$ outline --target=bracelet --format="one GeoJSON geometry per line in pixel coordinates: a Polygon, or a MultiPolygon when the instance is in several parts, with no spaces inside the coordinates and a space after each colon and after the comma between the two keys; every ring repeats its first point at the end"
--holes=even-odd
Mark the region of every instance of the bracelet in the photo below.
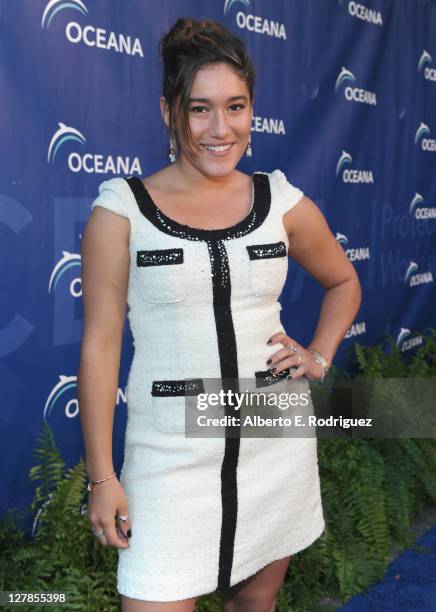
{"type": "Polygon", "coordinates": [[[323,373],[321,380],[321,382],[324,382],[325,377],[329,371],[329,367],[326,360],[318,350],[312,348],[308,348],[307,350],[313,353],[315,361],[322,367],[323,373]]]}
{"type": "Polygon", "coordinates": [[[111,478],[116,475],[116,472],[113,472],[111,475],[103,479],[94,481],[89,481],[87,485],[87,489],[90,493],[93,490],[94,486],[95,485],[105,481],[111,478]]]}

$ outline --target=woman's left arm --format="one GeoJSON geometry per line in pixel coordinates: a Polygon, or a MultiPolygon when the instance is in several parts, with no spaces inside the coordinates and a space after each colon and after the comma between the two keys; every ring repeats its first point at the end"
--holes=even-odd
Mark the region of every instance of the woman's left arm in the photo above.
{"type": "Polygon", "coordinates": [[[306,195],[299,202],[283,216],[283,222],[289,238],[289,255],[325,288],[326,292],[322,302],[319,320],[314,335],[307,348],[316,349],[324,356],[329,367],[346,332],[354,320],[361,303],[361,286],[356,270],[331,231],[323,214],[314,202],[306,195]]]}

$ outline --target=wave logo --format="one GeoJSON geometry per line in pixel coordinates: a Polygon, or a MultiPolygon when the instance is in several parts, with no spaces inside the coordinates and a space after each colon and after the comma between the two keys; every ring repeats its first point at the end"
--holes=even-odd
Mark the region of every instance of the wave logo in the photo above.
{"type": "Polygon", "coordinates": [[[436,82],[436,69],[431,66],[432,62],[432,58],[428,51],[424,50],[423,51],[420,58],[418,64],[418,72],[422,72],[425,79],[430,80],[436,82]]]}
{"type": "Polygon", "coordinates": [[[51,139],[48,150],[47,160],[48,164],[53,162],[60,147],[66,142],[73,141],[83,145],[86,141],[85,136],[78,130],[72,127],[67,127],[64,123],[60,122],[58,123],[59,129],[55,133],[51,139]]]}
{"type": "MultiPolygon", "coordinates": [[[[82,27],[79,23],[73,21],[69,21],[66,26],[65,31],[66,39],[71,43],[76,44],[81,43],[91,47],[96,47],[120,53],[125,53],[129,55],[139,55],[144,58],[143,50],[139,39],[125,34],[118,34],[114,32],[108,32],[104,29],[90,24],[82,27]]],[[[85,4],[82,0],[50,0],[47,4],[42,16],[41,23],[41,29],[48,29],[54,17],[66,9],[72,9],[87,17],[88,10],[85,4]]]]}
{"type": "Polygon", "coordinates": [[[53,270],[49,280],[48,293],[53,293],[56,289],[58,282],[68,270],[78,268],[79,275],[73,279],[69,286],[71,296],[76,298],[81,297],[82,293],[81,284],[81,258],[80,254],[72,253],[63,250],[63,257],[58,261],[53,270]]]}
{"type": "MultiPolygon", "coordinates": [[[[352,0],[347,3],[348,12],[351,16],[367,22],[368,23],[375,25],[383,26],[383,21],[381,12],[373,9],[370,9],[364,5],[352,0]]],[[[339,5],[343,7],[346,2],[346,0],[339,0],[339,5]]]]}
{"type": "Polygon", "coordinates": [[[88,14],[88,10],[85,4],[80,0],[70,0],[67,2],[63,0],[50,0],[47,5],[44,11],[42,18],[41,25],[42,29],[46,28],[47,30],[51,23],[51,22],[55,15],[61,12],[65,9],[71,8],[77,11],[86,16],[88,14]]]}
{"type": "Polygon", "coordinates": [[[348,242],[348,238],[343,234],[336,232],[336,238],[337,242],[341,245],[350,261],[356,261],[369,260],[370,256],[369,247],[347,248],[348,242]]]}
{"type": "MultiPolygon", "coordinates": [[[[116,175],[122,174],[127,175],[131,175],[138,172],[142,174],[140,163],[138,158],[136,157],[131,160],[129,156],[117,156],[88,153],[71,152],[67,158],[67,164],[70,171],[76,173],[83,171],[87,173],[105,174],[110,173],[116,175]]],[[[82,145],[87,142],[85,136],[77,129],[60,122],[58,124],[59,128],[52,137],[49,144],[47,158],[48,164],[53,163],[61,146],[68,142],[77,142],[82,145]]]]}
{"type": "Polygon", "coordinates": [[[250,5],[250,0],[225,0],[224,7],[224,14],[227,15],[229,14],[231,7],[235,4],[241,3],[247,7],[250,5]]]}
{"type": "MultiPolygon", "coordinates": [[[[239,28],[260,34],[265,34],[276,38],[287,39],[285,25],[282,23],[264,18],[257,15],[249,14],[239,10],[236,14],[236,23],[239,28]]],[[[250,0],[225,0],[224,5],[224,15],[228,15],[233,5],[238,4],[242,4],[248,8],[250,4],[250,0]]]]}
{"type": "Polygon", "coordinates": [[[411,287],[415,286],[434,282],[433,277],[431,271],[426,272],[422,273],[416,273],[418,269],[417,262],[411,261],[409,265],[405,274],[404,279],[405,284],[411,287]]]}
{"type": "Polygon", "coordinates": [[[411,329],[405,328],[401,328],[400,332],[397,337],[396,344],[402,353],[403,352],[415,347],[423,344],[423,339],[422,335],[418,334],[412,335],[411,329]]]}
{"type": "Polygon", "coordinates": [[[56,404],[62,403],[66,418],[73,418],[77,416],[79,412],[79,408],[76,390],[77,388],[77,376],[71,376],[59,375],[59,380],[50,392],[44,407],[43,418],[48,420],[55,408],[56,404]],[[65,396],[70,390],[74,390],[74,397],[70,400],[66,400],[65,396]]]}
{"type": "Polygon", "coordinates": [[[425,137],[430,134],[430,130],[429,126],[422,122],[421,122],[416,132],[414,141],[418,147],[420,142],[421,150],[435,152],[436,150],[436,140],[425,137]]]}
{"type": "Polygon", "coordinates": [[[336,168],[336,175],[337,177],[341,176],[344,183],[374,183],[374,179],[373,174],[371,170],[359,170],[346,167],[347,165],[352,163],[352,158],[350,154],[346,151],[342,151],[341,155],[338,161],[336,168]]]}
{"type": "Polygon", "coordinates": [[[426,207],[421,205],[424,201],[422,195],[416,192],[412,200],[409,207],[409,211],[411,216],[418,220],[425,219],[436,219],[436,208],[426,207]]]}
{"type": "MultiPolygon", "coordinates": [[[[371,91],[351,86],[347,84],[344,88],[344,96],[347,101],[364,103],[375,106],[377,105],[376,93],[371,91]]],[[[343,66],[338,75],[335,85],[335,93],[338,93],[341,87],[348,82],[353,83],[356,81],[356,77],[351,71],[344,67],[343,66]]]]}

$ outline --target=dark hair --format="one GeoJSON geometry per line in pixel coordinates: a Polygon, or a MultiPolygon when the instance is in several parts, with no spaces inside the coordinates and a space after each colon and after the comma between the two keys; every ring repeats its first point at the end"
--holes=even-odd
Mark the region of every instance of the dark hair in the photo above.
{"type": "Polygon", "coordinates": [[[250,101],[254,100],[255,70],[244,43],[219,22],[209,19],[203,19],[197,20],[186,17],[180,17],[166,34],[159,40],[159,52],[163,62],[163,78],[162,93],[168,105],[169,117],[169,129],[174,135],[179,148],[178,134],[182,134],[189,150],[195,157],[197,148],[193,142],[189,124],[188,103],[190,93],[196,73],[201,66],[213,63],[224,62],[230,65],[246,83],[249,91],[250,101]]]}

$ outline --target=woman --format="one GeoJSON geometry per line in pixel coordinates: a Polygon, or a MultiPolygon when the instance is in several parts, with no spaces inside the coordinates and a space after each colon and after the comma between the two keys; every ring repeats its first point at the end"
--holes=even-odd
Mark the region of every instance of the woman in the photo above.
{"type": "MultiPolygon", "coordinates": [[[[210,381],[222,381],[224,391],[237,390],[240,378],[253,381],[254,387],[290,391],[298,382],[307,393],[310,380],[322,380],[360,305],[360,286],[355,270],[336,241],[317,206],[277,170],[247,175],[235,169],[243,154],[251,154],[250,136],[254,95],[254,69],[242,42],[216,21],[180,18],[159,43],[164,65],[161,113],[170,131],[170,164],[149,177],[113,178],[102,183],[83,237],[82,272],[85,324],[79,372],[79,398],[90,490],[88,512],[92,529],[102,544],[119,548],[118,585],[124,611],[157,610],[192,611],[199,595],[218,591],[227,611],[272,612],[292,554],[309,546],[325,529],[321,502],[315,436],[275,438],[229,435],[233,428],[225,426],[225,436],[186,436],[185,396],[202,393],[210,381]],[[307,348],[286,334],[280,321],[279,296],[286,278],[289,254],[327,289],[315,335],[307,348]],[[113,469],[111,439],[126,304],[136,348],[127,384],[128,417],[123,468],[118,481],[113,469]]],[[[221,414],[231,414],[228,401],[221,414]]]]}

